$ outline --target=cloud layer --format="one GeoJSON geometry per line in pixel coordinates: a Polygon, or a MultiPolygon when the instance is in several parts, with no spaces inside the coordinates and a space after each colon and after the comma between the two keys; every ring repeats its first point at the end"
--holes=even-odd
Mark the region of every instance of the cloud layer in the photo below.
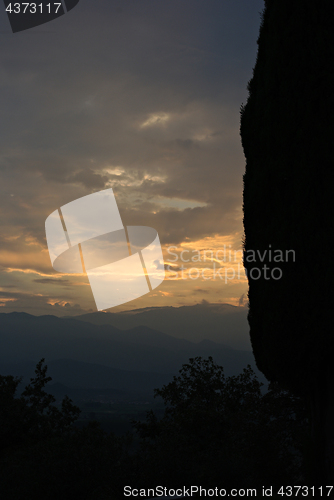
{"type": "MultiPolygon", "coordinates": [[[[4,285],[12,284],[13,269],[22,274],[15,282],[15,292],[20,294],[25,287],[33,295],[42,284],[38,279],[51,279],[43,284],[52,295],[55,277],[46,250],[44,224],[46,217],[56,208],[81,196],[109,187],[114,188],[124,224],[147,225],[157,229],[163,246],[215,237],[242,235],[241,197],[244,162],[239,136],[239,107],[247,99],[246,88],[255,61],[257,36],[263,1],[232,0],[203,2],[198,0],[138,1],[81,1],[76,9],[47,25],[14,35],[6,33],[5,19],[1,20],[2,36],[6,44],[0,56],[0,104],[2,111],[0,142],[1,196],[2,227],[0,241],[0,262],[4,285]]],[[[203,287],[198,282],[196,296],[203,287]]],[[[68,277],[70,284],[78,279],[68,277]]],[[[173,289],[165,292],[175,294],[173,289]]]]}

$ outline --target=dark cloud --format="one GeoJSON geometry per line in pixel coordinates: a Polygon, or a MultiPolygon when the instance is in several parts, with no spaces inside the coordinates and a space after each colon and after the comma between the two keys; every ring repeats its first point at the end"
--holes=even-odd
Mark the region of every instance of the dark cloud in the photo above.
{"type": "Polygon", "coordinates": [[[33,282],[36,283],[49,285],[50,284],[66,286],[70,283],[70,281],[65,279],[49,278],[41,278],[39,279],[34,279],[33,282]]]}
{"type": "Polygon", "coordinates": [[[228,235],[235,230],[237,223],[236,219],[239,213],[225,212],[218,207],[198,207],[181,211],[171,209],[167,210],[161,210],[156,213],[145,213],[131,209],[121,211],[123,222],[127,225],[147,225],[156,228],[159,233],[159,238],[163,244],[176,244],[182,242],[186,236],[191,240],[195,240],[216,234],[228,235]]]}
{"type": "MultiPolygon", "coordinates": [[[[209,290],[200,288],[198,287],[196,287],[193,292],[194,294],[198,293],[203,294],[208,294],[210,293],[209,290]]],[[[208,302],[203,299],[202,304],[206,304],[208,302]]]]}
{"type": "Polygon", "coordinates": [[[81,183],[85,187],[93,190],[98,189],[102,190],[102,189],[106,188],[107,183],[109,180],[108,176],[99,174],[94,172],[93,170],[88,168],[88,169],[77,172],[67,177],[67,182],[72,183],[81,183]]]}

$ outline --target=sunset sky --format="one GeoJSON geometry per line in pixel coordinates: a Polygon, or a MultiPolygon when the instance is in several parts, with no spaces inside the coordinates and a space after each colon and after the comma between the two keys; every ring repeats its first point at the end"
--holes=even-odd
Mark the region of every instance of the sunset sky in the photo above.
{"type": "Polygon", "coordinates": [[[82,0],[72,11],[52,22],[30,30],[12,34],[4,10],[0,14],[1,63],[0,70],[1,145],[0,150],[1,190],[0,277],[0,312],[23,311],[34,314],[74,315],[96,310],[86,275],[63,275],[53,270],[46,245],[45,220],[57,208],[85,195],[111,187],[115,193],[123,224],[154,227],[159,234],[166,266],[171,265],[163,283],[149,294],[116,308],[122,310],[146,307],[191,305],[203,301],[245,306],[247,301],[247,283],[242,264],[242,177],[245,167],[239,132],[240,105],[247,100],[247,85],[255,64],[260,17],[264,4],[263,0],[82,0]]]}

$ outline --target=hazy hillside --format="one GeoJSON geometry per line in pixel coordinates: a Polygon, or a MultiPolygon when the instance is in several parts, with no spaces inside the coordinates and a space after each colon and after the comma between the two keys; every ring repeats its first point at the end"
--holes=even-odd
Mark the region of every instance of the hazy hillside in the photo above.
{"type": "Polygon", "coordinates": [[[55,359],[68,359],[99,364],[125,370],[152,371],[159,373],[175,373],[190,357],[199,356],[213,356],[216,361],[224,366],[228,374],[237,374],[248,363],[254,364],[252,353],[239,351],[230,348],[207,340],[197,343],[175,338],[143,326],[127,331],[121,331],[109,325],[97,325],[72,319],[66,319],[53,316],[32,316],[25,313],[0,314],[0,359],[9,362],[18,362],[24,360],[30,360],[34,361],[44,357],[48,360],[55,359]]]}
{"type": "Polygon", "coordinates": [[[141,325],[149,327],[175,337],[197,342],[206,339],[219,343],[226,344],[235,349],[252,351],[249,336],[249,326],[247,320],[248,308],[233,306],[229,304],[216,304],[202,303],[193,306],[145,308],[118,313],[102,312],[91,313],[74,317],[76,319],[99,325],[110,325],[122,329],[129,329],[141,325]]]}
{"type": "Polygon", "coordinates": [[[121,330],[110,325],[98,325],[74,319],[59,318],[54,316],[34,316],[24,313],[1,313],[0,318],[0,373],[26,377],[25,384],[33,374],[34,367],[41,358],[45,358],[55,385],[62,392],[79,394],[83,392],[87,395],[91,390],[95,395],[100,391],[113,397],[128,399],[137,395],[153,394],[153,389],[168,383],[181,367],[191,357],[200,356],[205,357],[212,356],[217,363],[223,366],[227,376],[239,374],[249,363],[255,370],[255,363],[251,352],[235,350],[227,346],[206,340],[197,343],[173,337],[145,326],[138,326],[129,330],[121,330]]]}
{"type": "MultiPolygon", "coordinates": [[[[117,399],[128,399],[132,397],[142,396],[144,397],[153,396],[153,390],[171,381],[173,376],[172,374],[163,374],[151,372],[141,372],[121,370],[101,365],[81,362],[69,359],[60,359],[47,362],[48,368],[48,375],[52,377],[52,382],[47,388],[56,395],[62,396],[66,394],[72,395],[77,398],[84,398],[95,397],[100,394],[117,399]]],[[[35,363],[32,361],[22,361],[18,363],[11,363],[0,360],[0,374],[10,374],[23,377],[21,388],[30,382],[30,378],[34,375],[35,363]]]]}

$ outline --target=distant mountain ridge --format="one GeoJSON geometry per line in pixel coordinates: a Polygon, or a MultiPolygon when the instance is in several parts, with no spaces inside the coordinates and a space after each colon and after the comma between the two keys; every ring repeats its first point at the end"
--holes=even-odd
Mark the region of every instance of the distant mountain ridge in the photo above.
{"type": "Polygon", "coordinates": [[[215,362],[223,366],[226,375],[238,375],[248,363],[257,372],[252,352],[239,351],[207,339],[198,343],[176,338],[144,326],[138,326],[129,330],[122,330],[110,325],[98,325],[71,318],[60,318],[53,316],[33,316],[26,313],[0,313],[0,374],[32,377],[34,367],[41,358],[45,359],[54,382],[76,390],[97,390],[122,391],[128,395],[153,393],[154,388],[160,387],[169,381],[191,357],[201,356],[206,358],[211,355],[215,362]]]}
{"type": "Polygon", "coordinates": [[[181,338],[196,342],[204,340],[210,340],[220,344],[226,344],[235,349],[252,351],[249,335],[249,328],[247,320],[248,308],[219,303],[215,304],[203,302],[203,303],[189,306],[173,307],[158,307],[138,309],[118,313],[110,312],[97,312],[71,317],[74,319],[98,325],[111,325],[124,331],[140,325],[145,326],[177,338],[181,338]]]}
{"type": "Polygon", "coordinates": [[[195,343],[187,340],[175,338],[143,326],[126,331],[122,331],[110,325],[97,325],[72,319],[66,319],[53,316],[32,316],[25,313],[1,313],[0,318],[0,359],[15,362],[25,359],[37,360],[43,357],[47,359],[70,359],[91,363],[95,363],[119,369],[141,371],[153,371],[159,373],[173,373],[180,369],[182,364],[188,361],[189,357],[202,356],[213,356],[217,363],[223,364],[228,372],[238,372],[248,363],[253,363],[252,353],[237,351],[220,344],[210,343],[195,343]]]}

